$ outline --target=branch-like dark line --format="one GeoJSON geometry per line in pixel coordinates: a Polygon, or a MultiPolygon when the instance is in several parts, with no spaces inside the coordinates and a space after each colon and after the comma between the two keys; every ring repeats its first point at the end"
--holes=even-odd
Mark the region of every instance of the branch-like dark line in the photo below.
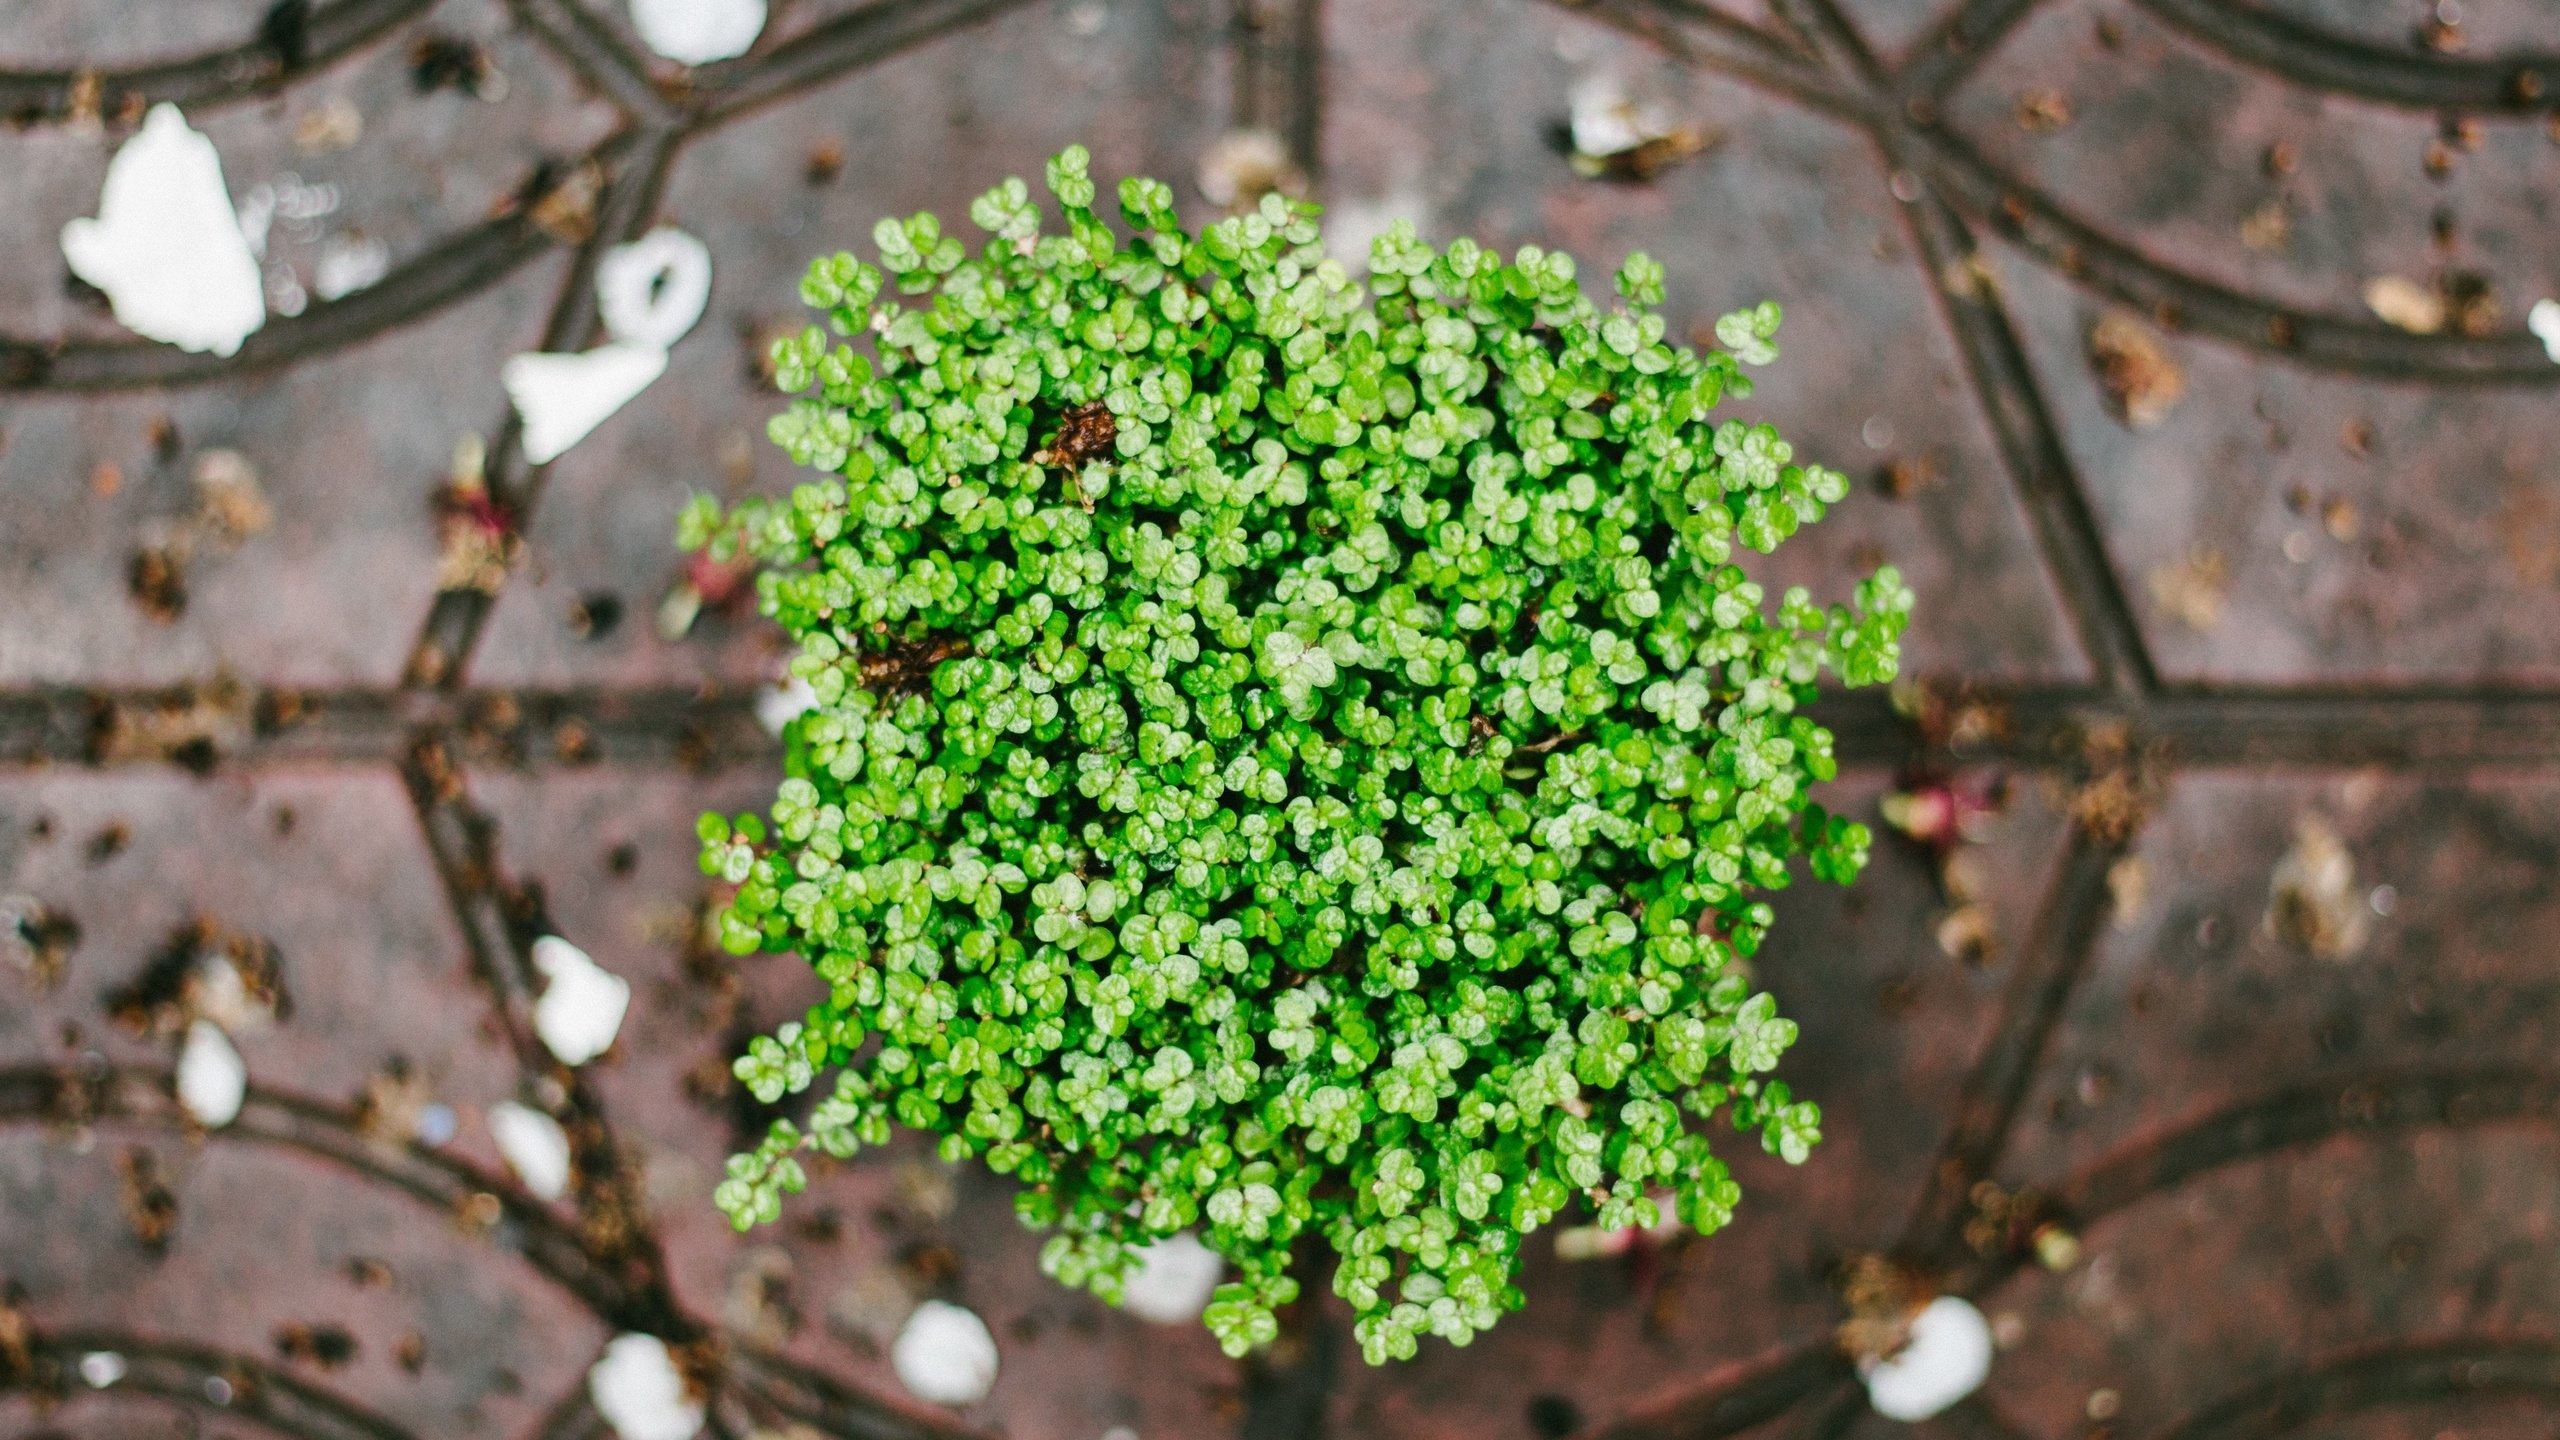
{"type": "Polygon", "coordinates": [[[2120,692],[2137,693],[2157,687],[2158,675],[2129,598],[2106,552],[2105,539],[2002,300],[1989,281],[1958,286],[1953,280],[1977,275],[1974,239],[1949,208],[1926,196],[1904,209],[1927,282],[1948,320],[2045,564],[2068,606],[2078,639],[2101,683],[2120,692]]]}
{"type": "Polygon", "coordinates": [[[2343,1134],[2526,1121],[2560,1123],[2560,1075],[2506,1071],[2371,1076],[2298,1087],[2235,1105],[2163,1134],[2138,1140],[2046,1192],[2064,1212],[2085,1226],[2147,1197],[2173,1190],[2210,1171],[2284,1150],[2307,1148],[2343,1134]]]}
{"type": "Polygon", "coordinates": [[[17,125],[61,122],[77,108],[108,116],[120,115],[129,105],[171,102],[196,111],[267,94],[290,77],[326,66],[363,47],[386,32],[432,9],[437,0],[341,0],[310,11],[294,39],[264,32],[237,45],[193,57],[152,62],[117,70],[0,71],[0,118],[17,125]]]}
{"type": "MultiPolygon", "coordinates": [[[[507,212],[442,241],[398,266],[381,281],[336,300],[316,303],[297,316],[272,319],[228,358],[142,339],[102,341],[36,341],[0,336],[0,390],[95,391],[151,386],[180,386],[228,380],[292,364],[364,341],[489,287],[559,242],[534,219],[535,204],[547,188],[581,167],[578,161],[541,166],[507,212]]],[[[627,130],[608,140],[587,158],[611,174],[619,174],[639,137],[627,130]]]]}
{"type": "Polygon", "coordinates": [[[1961,135],[1938,124],[1903,126],[1919,144],[1908,160],[1940,194],[1977,223],[1985,224],[2070,278],[2120,303],[2174,322],[2175,326],[2311,367],[2386,380],[2414,379],[2442,383],[2560,385],[2560,372],[2537,337],[2523,330],[2480,336],[2410,333],[2375,320],[2350,319],[2278,305],[2153,261],[2062,209],[2048,197],[2000,169],[1961,135]]]}
{"type": "Polygon", "coordinates": [[[1729,75],[1822,113],[1864,125],[1869,123],[1864,99],[1839,88],[1793,38],[1768,33],[1691,0],[1549,0],[1570,13],[1598,20],[1644,41],[1683,63],[1729,75]]]}
{"type": "Polygon", "coordinates": [[[1897,92],[1924,107],[1934,106],[1966,79],[2039,4],[2042,0],[1969,0],[1943,17],[1911,50],[1894,80],[1897,92]]]}
{"type": "Polygon", "coordinates": [[[1323,56],[1322,0],[1237,0],[1234,19],[1235,103],[1231,129],[1262,129],[1282,138],[1295,161],[1311,176],[1319,171],[1323,56]]]}
{"type": "Polygon", "coordinates": [[[1828,696],[1814,708],[1815,717],[1832,730],[1843,763],[1880,764],[1992,762],[2038,766],[2076,765],[2093,733],[2119,728],[2131,744],[2174,766],[2348,768],[2382,764],[2410,770],[2560,765],[2560,692],[2472,687],[2207,688],[2172,685],[2146,696],[2126,697],[2080,686],[1982,687],[1941,697],[1947,707],[1978,706],[1983,724],[1960,745],[1936,744],[1880,694],[1828,696]]]}
{"type": "MultiPolygon", "coordinates": [[[[430,727],[450,737],[456,759],[468,764],[534,768],[594,764],[706,772],[734,765],[770,763],[779,749],[755,719],[752,697],[667,686],[632,690],[592,689],[509,691],[271,690],[230,699],[238,714],[206,751],[164,757],[167,761],[256,768],[302,764],[405,764],[413,728],[430,727]]],[[[124,690],[60,686],[0,693],[0,767],[136,764],[143,755],[100,752],[100,736],[114,728],[116,716],[185,713],[201,702],[195,687],[124,690]]]]}
{"type": "MultiPolygon", "coordinates": [[[[594,278],[606,249],[638,238],[650,226],[683,135],[661,128],[640,133],[636,153],[600,198],[594,231],[579,248],[545,326],[540,347],[545,352],[580,352],[603,338],[594,278]]],[[[403,673],[409,680],[450,689],[459,686],[498,600],[497,591],[465,588],[438,591],[415,639],[403,673]]],[[[529,525],[549,468],[532,464],[523,454],[521,418],[510,405],[502,414],[485,461],[484,484],[498,513],[518,535],[529,525]]]]}
{"type": "Polygon", "coordinates": [[[2436,110],[2536,113],[2551,108],[2560,85],[2560,54],[2532,54],[2477,58],[2397,52],[2337,34],[2255,5],[2224,0],[2135,0],[2150,15],[2236,61],[2300,86],[2396,105],[2436,110]]]}
{"type": "Polygon", "coordinates": [[[1693,1387],[1644,1403],[1630,1413],[1590,1433],[1587,1440],[1717,1440],[1746,1431],[1780,1415],[1809,1398],[1854,1376],[1850,1360],[1827,1337],[1772,1356],[1714,1373],[1693,1387]]]}
{"type": "Polygon", "coordinates": [[[1968,1216],[1969,1192],[1997,1166],[2056,1026],[2091,959],[2109,904],[2108,871],[2127,851],[2125,838],[2100,838],[2075,825],[2037,922],[2017,957],[1993,1031],[1958,1098],[1950,1128],[1901,1246],[1922,1259],[1950,1258],[1968,1216]]]}
{"type": "Polygon", "coordinates": [[[747,110],[766,105],[955,30],[986,21],[1026,4],[1029,0],[883,0],[827,22],[723,73],[710,71],[717,88],[707,109],[707,123],[720,124],[747,110]]]}
{"type": "Polygon", "coordinates": [[[2159,1440],[2272,1440],[2310,1425],[2384,1407],[2477,1396],[2542,1396],[2560,1406],[2560,1346],[2547,1339],[2460,1336],[2403,1341],[2346,1352],[2319,1366],[2271,1377],[2214,1403],[2162,1431],[2159,1440]]]}
{"type": "Polygon", "coordinates": [[[286,1371],[245,1354],[121,1331],[79,1329],[36,1332],[29,1347],[33,1359],[68,1373],[89,1353],[109,1350],[124,1359],[127,1368],[117,1387],[162,1398],[308,1440],[409,1440],[410,1432],[349,1400],[313,1386],[286,1371]],[[211,1398],[217,1381],[230,1399],[219,1404],[211,1398]]]}
{"type": "Polygon", "coordinates": [[[726,1375],[740,1395],[787,1418],[846,1440],[982,1440],[978,1433],[956,1424],[938,1412],[903,1405],[852,1387],[778,1354],[741,1345],[731,1352],[726,1375]]]}
{"type": "Polygon", "coordinates": [[[678,124],[678,109],[650,78],[645,63],[588,9],[572,0],[508,0],[508,8],[521,25],[573,68],[590,86],[616,104],[631,120],[663,129],[678,124]]]}
{"type": "MultiPolygon", "coordinates": [[[[211,1135],[224,1140],[256,1142],[298,1152],[348,1170],[449,1217],[472,1194],[495,1194],[504,1209],[512,1245],[533,1269],[609,1321],[630,1311],[630,1295],[615,1276],[596,1265],[561,1218],[510,1184],[454,1158],[412,1145],[395,1145],[368,1140],[350,1113],[312,1099],[252,1086],[236,1119],[211,1135]]],[[[35,1067],[0,1069],[0,1124],[54,1123],[71,1112],[186,1133],[191,1122],[169,1097],[173,1078],[165,1071],[128,1067],[92,1078],[35,1067]]]]}

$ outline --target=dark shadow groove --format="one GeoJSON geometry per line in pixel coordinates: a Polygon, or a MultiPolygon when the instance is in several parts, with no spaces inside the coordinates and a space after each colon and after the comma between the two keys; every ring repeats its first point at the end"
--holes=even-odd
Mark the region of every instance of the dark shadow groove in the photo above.
{"type": "Polygon", "coordinates": [[[870,65],[906,49],[1022,7],[1029,0],[886,0],[831,20],[764,53],[704,71],[710,100],[708,122],[720,124],[746,111],[783,100],[848,71],[870,65]]]}
{"type": "Polygon", "coordinates": [[[2401,1341],[2347,1352],[2319,1366],[2275,1376],[2210,1405],[2162,1431],[2159,1440],[2275,1440],[2319,1421],[2330,1421],[2379,1408],[2476,1396],[2546,1396],[2560,1407],[2560,1346],[2547,1339],[2462,1337],[2401,1341]]]}
{"type": "Polygon", "coordinates": [[[349,1400],[307,1384],[289,1372],[244,1354],[113,1330],[37,1331],[28,1348],[33,1359],[70,1372],[88,1352],[110,1351],[122,1357],[128,1368],[116,1387],[169,1400],[209,1417],[245,1422],[302,1440],[410,1440],[410,1432],[349,1400]],[[218,1384],[230,1398],[217,1404],[208,1392],[218,1384]]]}
{"type": "Polygon", "coordinates": [[[2478,58],[2399,52],[2318,28],[2284,14],[2229,0],[2133,0],[2154,18],[2234,61],[2304,88],[2412,108],[2533,114],[2551,110],[2560,89],[2560,54],[2529,54],[2478,58]]]}
{"type": "MultiPolygon", "coordinates": [[[[398,266],[381,281],[336,300],[316,303],[297,316],[272,318],[229,358],[144,339],[101,341],[36,341],[0,336],[0,391],[86,392],[144,387],[174,387],[230,380],[288,366],[365,341],[491,287],[560,241],[533,219],[534,203],[549,186],[582,167],[580,161],[543,165],[508,212],[439,242],[398,266]]],[[[611,175],[619,173],[639,137],[625,130],[586,157],[611,175]]]]}
{"type": "Polygon", "coordinates": [[[62,122],[76,109],[113,118],[131,106],[170,102],[197,111],[266,95],[293,77],[328,66],[402,24],[431,10],[437,0],[341,0],[311,9],[291,50],[265,35],[256,35],[235,46],[191,57],[149,62],[119,69],[0,71],[0,119],[19,126],[62,122]]]}

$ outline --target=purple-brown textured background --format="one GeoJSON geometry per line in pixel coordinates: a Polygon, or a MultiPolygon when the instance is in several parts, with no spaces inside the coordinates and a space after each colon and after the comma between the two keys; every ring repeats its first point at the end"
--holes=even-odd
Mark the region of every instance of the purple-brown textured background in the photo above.
{"type": "Polygon", "coordinates": [[[1834,1340],[1842,1262],[1878,1254],[1982,1304],[2003,1343],[1985,1391],[1925,1429],[1938,1436],[2543,1434],[2560,1381],[2560,414],[2525,308],[2560,289],[2560,22],[2536,0],[1588,0],[782,0],[754,53],[688,76],[642,55],[612,0],[320,0],[292,46],[252,0],[0,0],[0,892],[78,924],[57,984],[0,965],[0,1430],[79,1435],[597,1435],[581,1377],[618,1329],[695,1342],[721,1433],[1055,1437],[1883,1435],[1834,1340]],[[1888,557],[1918,588],[1911,703],[1840,701],[1841,808],[1949,772],[2009,797],[1954,864],[1990,952],[1951,954],[1940,856],[1893,838],[1855,891],[1795,890],[1759,971],[1805,1029],[1786,1076],[1825,1107],[1825,1143],[1802,1169],[1740,1156],[1748,1202],[1728,1234],[1624,1263],[1531,1259],[1528,1309],[1472,1348],[1368,1372],[1319,1317],[1313,1350],[1237,1368],[1195,1328],[1155,1329],[1043,1282],[1001,1185],[902,1145],[823,1172],[780,1228],[735,1238],[708,1206],[721,1158],[759,1119],[722,1088],[718,1061],[809,993],[787,961],[728,966],[693,946],[692,815],[769,794],[772,760],[745,698],[777,658],[751,617],[715,614],[669,643],[652,616],[680,569],[668,533],[687,493],[788,485],[753,365],[808,253],[862,242],[879,214],[940,210],[1080,139],[1102,175],[1161,174],[1202,217],[1201,158],[1240,127],[1281,135],[1340,221],[1569,247],[1595,278],[1636,247],[1667,264],[1675,326],[1768,296],[1788,306],[1783,360],[1744,406],[1861,483],[1831,520],[1761,568],[1818,587],[1888,557]],[[68,282],[56,243],[146,99],[176,98],[221,148],[230,185],[335,185],[337,209],[277,238],[268,263],[306,286],[329,244],[378,241],[392,266],[374,287],[271,323],[229,362],[139,342],[68,282]],[[654,389],[544,472],[516,456],[495,374],[510,353],[591,343],[594,254],[660,222],[701,235],[715,257],[711,308],[654,389]],[[174,1044],[110,1024],[104,1002],[193,919],[275,948],[293,1014],[242,1041],[254,1094],[238,1125],[190,1134],[165,1097],[174,1044]],[[571,1082],[528,1046],[525,944],[553,928],[636,982],[618,1051],[571,1082]],[[995,1393],[957,1416],[906,1399],[881,1355],[902,1294],[979,1308],[1004,1351],[995,1393]],[[1708,148],[1644,184],[1578,179],[1549,136],[1594,75],[1692,129],[1708,148]],[[256,469],[275,520],[239,545],[197,544],[174,619],[129,594],[129,557],[187,523],[200,457],[220,448],[256,469]],[[523,540],[500,590],[439,592],[436,492],[464,435],[488,439],[490,488],[523,540]],[[2316,955],[2269,922],[2271,884],[2308,818],[2344,841],[2361,943],[2316,955]],[[550,1105],[582,1138],[580,1195],[548,1208],[514,1190],[482,1118],[506,1097],[550,1105]],[[2086,339],[2114,311],[2145,318],[2185,391],[2155,427],[2120,420],[2086,339]],[[2437,334],[2387,327],[2362,297],[2385,274],[2488,297],[2437,334]],[[414,62],[428,40],[478,47],[504,87],[421,89],[414,62]],[[132,1359],[123,1386],[57,1394],[63,1363],[97,1347],[132,1359]],[[297,1325],[353,1340],[334,1365],[281,1342],[297,1325]],[[407,1115],[450,1105],[459,1133],[427,1147],[407,1115]],[[135,1201],[167,1199],[175,1227],[146,1247],[135,1201]],[[581,633],[572,611],[607,595],[622,621],[581,633]],[[2028,1238],[2043,1223],[2078,1249],[2040,1265],[2028,1238]]]}

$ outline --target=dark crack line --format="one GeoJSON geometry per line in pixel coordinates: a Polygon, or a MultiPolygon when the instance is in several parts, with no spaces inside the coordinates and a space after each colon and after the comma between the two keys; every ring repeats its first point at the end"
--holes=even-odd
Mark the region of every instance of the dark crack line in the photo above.
{"type": "MultiPolygon", "coordinates": [[[[2064,771],[2078,765],[2092,733],[2119,730],[2132,746],[2179,768],[2330,770],[2374,766],[2447,772],[2560,766],[2560,691],[2453,685],[2253,687],[2167,685],[2149,695],[2125,696],[2083,684],[1928,687],[1932,706],[1978,709],[1985,731],[1960,743],[1933,741],[1924,722],[1898,712],[1892,698],[1871,692],[1828,694],[1809,713],[1833,733],[1837,757],[1850,766],[1995,764],[2064,771]]],[[[780,746],[756,719],[752,693],[683,686],[629,688],[398,690],[285,688],[248,692],[239,736],[216,750],[216,764],[255,772],[309,765],[401,765],[422,728],[444,736],[461,764],[516,770],[673,768],[693,775],[774,763],[780,746]]],[[[174,761],[97,753],[96,731],[104,715],[186,708],[198,692],[189,686],[124,689],[45,686],[0,693],[0,769],[121,768],[174,761]]]]}
{"type": "Polygon", "coordinates": [[[508,10],[525,29],[635,122],[657,129],[672,129],[682,121],[679,109],[650,77],[646,62],[627,47],[616,33],[575,0],[508,0],[508,10]]]}
{"type": "Polygon", "coordinates": [[[705,121],[716,126],[752,109],[768,105],[953,31],[987,21],[1024,5],[1029,0],[899,0],[865,7],[825,23],[723,73],[710,70],[705,121]]]}
{"type": "MultiPolygon", "coordinates": [[[[2381,322],[2302,310],[2261,299],[2154,261],[2068,212],[2048,196],[1998,167],[1962,136],[1936,123],[1934,105],[1922,101],[1919,121],[1869,59],[1850,69],[1835,64],[1828,75],[1796,66],[1772,72],[1710,53],[1709,66],[1759,82],[1867,130],[1900,164],[1967,218],[2018,244],[2035,260],[2092,292],[2147,313],[2165,324],[2307,367],[2381,380],[2419,379],[2443,383],[2548,386],[2560,384],[2560,365],[2552,364],[2539,339],[2522,329],[2481,336],[2409,334],[2381,322]]],[[[1699,60],[1676,0],[1617,0],[1567,9],[1615,23],[1682,60],[1699,60]]]]}
{"type": "Polygon", "coordinates": [[[1916,1259],[1942,1262],[1953,1259],[1968,1217],[1971,1189],[1997,1167],[2071,995],[2091,962],[2110,902],[2107,872],[2129,851],[2130,837],[2105,840],[2075,825],[2037,921],[2017,957],[2001,1003],[1999,1017],[1958,1098],[1952,1123],[1899,1248],[1916,1259]]]}
{"type": "Polygon", "coordinates": [[[1637,37],[1684,64],[1735,78],[1814,110],[1854,124],[1866,124],[1861,102],[1832,83],[1793,37],[1769,33],[1687,0],[1548,0],[1566,13],[1590,18],[1637,37]]]}
{"type": "Polygon", "coordinates": [[[2104,536],[1995,283],[1980,271],[1972,235],[1950,209],[1926,196],[1902,208],[1929,288],[1951,330],[2049,574],[2066,601],[2080,646],[2101,684],[2122,694],[2155,690],[2158,675],[2132,604],[2106,552],[2104,536]],[[1972,278],[1966,287],[1950,283],[1959,276],[1972,278]]]}
{"type": "Polygon", "coordinates": [[[2279,12],[2226,0],[2133,0],[2146,13],[2227,58],[2297,86],[2404,107],[2530,114],[2553,110],[2560,83],[2560,54],[2529,54],[2479,58],[2401,53],[2329,32],[2279,12]]]}
{"type": "Polygon", "coordinates": [[[789,1420],[853,1440],[979,1440],[976,1433],[951,1422],[946,1416],[916,1406],[913,1410],[851,1388],[821,1372],[774,1353],[743,1347],[731,1351],[727,1374],[741,1397],[752,1407],[763,1407],[789,1420]]]}
{"type": "Polygon", "coordinates": [[[1917,145],[1907,160],[1941,196],[2051,268],[2098,294],[2190,331],[2309,367],[2380,380],[2416,379],[2444,383],[2551,386],[2560,383],[2560,372],[2537,337],[2521,329],[2488,335],[2412,334],[2374,320],[2349,319],[2276,304],[2154,261],[2069,213],[2047,196],[2000,169],[1957,132],[1933,125],[1900,127],[1917,145]]]}
{"type": "Polygon", "coordinates": [[[170,102],[195,111],[264,96],[287,80],[322,70],[403,24],[432,10],[438,0],[342,0],[308,12],[298,55],[288,55],[274,40],[258,35],[232,47],[185,58],[149,62],[120,69],[0,71],[0,120],[22,126],[71,120],[75,108],[92,115],[118,116],[129,106],[170,102]]]}
{"type": "MultiPolygon", "coordinates": [[[[509,1251],[609,1324],[633,1311],[632,1298],[615,1275],[597,1265],[562,1219],[513,1185],[457,1159],[413,1145],[392,1145],[367,1139],[351,1114],[316,1100],[252,1086],[232,1124],[204,1134],[225,1141],[245,1141],[297,1152],[350,1171],[450,1218],[472,1194],[494,1194],[503,1208],[509,1251]]],[[[96,1100],[99,1118],[187,1134],[197,1129],[169,1097],[174,1079],[169,1072],[129,1067],[95,1077],[71,1077],[47,1068],[0,1069],[0,1124],[54,1124],[83,1101],[96,1100]]]]}
{"type": "Polygon", "coordinates": [[[1853,1377],[1851,1362],[1828,1337],[1765,1358],[1712,1373],[1698,1384],[1645,1402],[1628,1414],[1589,1433],[1589,1440],[1717,1440],[1754,1428],[1853,1377]]]}
{"type": "Polygon", "coordinates": [[[1322,0],[1235,0],[1231,39],[1235,66],[1234,129],[1262,129],[1279,137],[1303,170],[1313,177],[1321,145],[1322,65],[1323,61],[1322,0]]]}
{"type": "Polygon", "coordinates": [[[519,191],[507,212],[435,244],[397,267],[381,281],[333,301],[317,302],[297,316],[272,318],[228,359],[143,339],[55,343],[0,336],[0,391],[96,391],[151,386],[173,387],[229,380],[276,369],[357,344],[489,288],[561,242],[538,223],[533,215],[545,185],[553,185],[590,162],[618,174],[639,136],[625,130],[579,161],[546,163],[519,191]]]}
{"type": "Polygon", "coordinates": [[[2549,1397],[2560,1404],[2560,1348],[2548,1340],[2503,1336],[2457,1336],[2399,1342],[2344,1352],[2317,1366],[2271,1377],[2212,1404],[2160,1432],[2162,1440],[2253,1440],[2290,1434],[2321,1421],[2332,1421],[2384,1407],[2484,1396],[2549,1397]]]}
{"type": "Polygon", "coordinates": [[[75,1329],[57,1332],[38,1330],[29,1348],[33,1357],[66,1373],[75,1370],[83,1355],[110,1350],[123,1358],[128,1368],[116,1388],[171,1400],[213,1416],[244,1420],[302,1440],[410,1440],[411,1432],[350,1400],[314,1386],[281,1369],[244,1354],[122,1331],[75,1329]],[[230,1397],[226,1404],[210,1398],[217,1381],[230,1397]]]}
{"type": "Polygon", "coordinates": [[[1894,79],[1894,89],[1924,111],[1955,90],[2043,0],[1966,0],[1937,23],[1911,50],[1894,79]]]}
{"type": "MultiPolygon", "coordinates": [[[[602,335],[593,277],[606,249],[640,237],[650,226],[682,138],[680,132],[659,130],[639,135],[631,162],[611,182],[600,200],[593,230],[579,248],[544,327],[538,348],[545,352],[583,352],[602,335]]],[[[438,591],[413,643],[402,673],[410,684],[450,688],[458,686],[502,592],[471,587],[438,591]]],[[[532,464],[523,454],[521,418],[510,404],[504,408],[485,458],[483,480],[496,513],[518,538],[528,530],[549,466],[532,464]]]]}

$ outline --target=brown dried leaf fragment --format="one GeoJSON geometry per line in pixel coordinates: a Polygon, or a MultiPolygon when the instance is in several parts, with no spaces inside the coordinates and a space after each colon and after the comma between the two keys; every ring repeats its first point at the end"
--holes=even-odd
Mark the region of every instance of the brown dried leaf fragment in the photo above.
{"type": "Polygon", "coordinates": [[[2128,314],[2116,312],[2103,316],[2091,330],[2087,342],[2087,353],[2117,417],[2135,431],[2158,426],[2187,393],[2183,369],[2169,354],[2162,340],[2149,326],[2128,314]]]}
{"type": "Polygon", "coordinates": [[[2031,133],[2048,133],[2069,124],[2073,117],[2073,110],[2068,97],[2057,89],[2041,88],[2026,93],[2019,98],[2014,112],[2017,125],[2031,133]]]}
{"type": "Polygon", "coordinates": [[[120,1194],[123,1214],[130,1232],[143,1249],[153,1254],[163,1253],[169,1246],[180,1216],[179,1203],[155,1152],[135,1146],[124,1151],[119,1160],[120,1194]]]}
{"type": "Polygon", "coordinates": [[[2266,925],[2269,933],[2309,955],[2328,960],[2348,960],[2361,950],[2368,937],[2369,917],[2363,896],[2355,888],[2353,857],[2336,831],[2319,815],[2305,815],[2296,820],[2295,844],[2279,861],[2271,875],[2266,925]]]}
{"type": "Polygon", "coordinates": [[[2228,565],[2220,550],[2198,544],[2178,562],[2153,569],[2148,578],[2152,599],[2163,613],[2201,634],[2219,626],[2228,589],[2228,565]]]}
{"type": "Polygon", "coordinates": [[[342,1326],[328,1323],[313,1324],[296,1322],[280,1326],[275,1332],[274,1343],[278,1353],[288,1359],[312,1363],[325,1370],[334,1370],[352,1361],[358,1353],[358,1344],[352,1333],[342,1326]]]}

